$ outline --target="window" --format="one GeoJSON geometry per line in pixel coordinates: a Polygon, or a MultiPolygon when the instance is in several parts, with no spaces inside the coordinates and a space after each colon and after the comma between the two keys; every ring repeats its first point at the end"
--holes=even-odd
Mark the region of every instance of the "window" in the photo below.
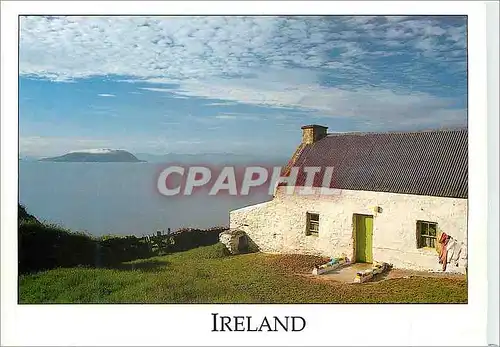
{"type": "Polygon", "coordinates": [[[306,235],[311,235],[318,236],[319,232],[319,214],[311,213],[307,213],[307,226],[306,235]]]}
{"type": "Polygon", "coordinates": [[[417,247],[420,248],[429,247],[434,248],[436,245],[437,223],[433,222],[423,221],[417,221],[417,247]]]}

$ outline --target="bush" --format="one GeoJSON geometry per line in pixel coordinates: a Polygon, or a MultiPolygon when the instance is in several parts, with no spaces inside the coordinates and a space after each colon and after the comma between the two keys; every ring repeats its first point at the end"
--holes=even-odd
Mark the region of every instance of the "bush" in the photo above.
{"type": "MultiPolygon", "coordinates": [[[[50,269],[58,267],[90,266],[95,267],[112,267],[124,262],[169,253],[188,250],[202,246],[214,245],[218,243],[220,232],[224,231],[224,228],[213,228],[205,230],[195,229],[183,229],[173,234],[139,238],[135,236],[118,236],[108,235],[97,238],[78,232],[73,232],[57,225],[41,223],[33,216],[29,214],[23,206],[19,204],[18,252],[19,274],[50,269]]],[[[223,256],[223,253],[219,246],[207,256],[215,258],[223,256]]]]}
{"type": "Polygon", "coordinates": [[[56,225],[48,225],[43,223],[31,221],[27,222],[23,221],[19,224],[19,260],[19,272],[23,273],[44,270],[59,267],[89,266],[96,267],[107,267],[116,265],[122,262],[149,257],[155,255],[145,241],[134,236],[105,238],[97,239],[83,233],[73,232],[56,225]]]}
{"type": "Polygon", "coordinates": [[[108,238],[98,241],[98,248],[100,249],[101,259],[101,263],[105,265],[112,265],[127,261],[148,257],[154,255],[147,242],[134,236],[126,236],[124,237],[118,237],[108,238]]]}
{"type": "Polygon", "coordinates": [[[213,245],[219,242],[219,234],[226,229],[222,228],[213,228],[205,230],[197,229],[181,229],[177,232],[171,235],[173,242],[169,242],[167,248],[169,252],[185,251],[194,248],[198,247],[203,246],[213,245]]]}
{"type": "Polygon", "coordinates": [[[21,204],[18,204],[18,221],[21,222],[21,221],[26,222],[33,222],[38,223],[39,221],[32,215],[27,212],[25,206],[21,204]]]}
{"type": "Polygon", "coordinates": [[[56,267],[71,267],[79,265],[94,265],[97,257],[96,242],[87,235],[78,233],[73,233],[56,225],[47,225],[36,221],[21,221],[18,230],[19,239],[18,260],[20,273],[50,269],[56,267]]]}

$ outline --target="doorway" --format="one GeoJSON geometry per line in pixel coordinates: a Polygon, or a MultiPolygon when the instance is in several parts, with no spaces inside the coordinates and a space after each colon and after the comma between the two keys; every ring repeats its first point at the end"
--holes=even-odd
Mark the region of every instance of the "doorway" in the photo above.
{"type": "Polygon", "coordinates": [[[238,250],[240,253],[244,253],[244,252],[248,251],[248,240],[246,235],[241,235],[238,240],[238,250]]]}
{"type": "Polygon", "coordinates": [[[354,223],[355,237],[355,261],[365,263],[372,263],[373,261],[372,247],[373,231],[373,216],[369,215],[354,214],[353,219],[354,223]]]}

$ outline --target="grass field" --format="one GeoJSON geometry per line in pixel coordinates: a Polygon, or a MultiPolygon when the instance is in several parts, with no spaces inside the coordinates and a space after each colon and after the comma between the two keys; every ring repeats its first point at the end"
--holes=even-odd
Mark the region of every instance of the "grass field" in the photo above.
{"type": "Polygon", "coordinates": [[[318,257],[300,256],[273,255],[254,253],[228,257],[221,243],[169,255],[126,263],[114,268],[61,268],[35,274],[19,276],[19,303],[26,303],[467,303],[467,284],[465,278],[452,279],[448,278],[425,278],[421,277],[396,279],[364,284],[345,284],[318,280],[301,276],[296,274],[309,272],[314,264],[318,262],[318,257]]]}

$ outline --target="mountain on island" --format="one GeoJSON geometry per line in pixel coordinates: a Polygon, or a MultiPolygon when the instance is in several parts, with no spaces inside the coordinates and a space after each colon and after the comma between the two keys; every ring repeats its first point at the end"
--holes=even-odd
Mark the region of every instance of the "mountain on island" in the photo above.
{"type": "Polygon", "coordinates": [[[144,160],[140,160],[135,156],[129,152],[124,150],[108,149],[93,149],[91,150],[85,150],[70,152],[61,156],[45,158],[40,159],[40,161],[61,162],[144,162],[144,160]]]}

